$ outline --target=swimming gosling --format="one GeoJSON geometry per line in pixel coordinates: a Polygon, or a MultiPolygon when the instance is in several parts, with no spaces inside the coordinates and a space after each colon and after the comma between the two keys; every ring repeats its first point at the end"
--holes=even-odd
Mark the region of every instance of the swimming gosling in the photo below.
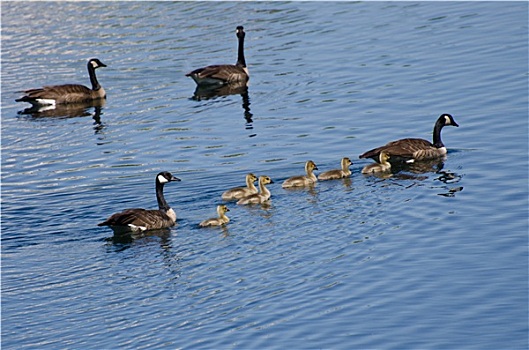
{"type": "Polygon", "coordinates": [[[259,179],[252,173],[246,174],[246,187],[238,187],[230,189],[226,191],[221,195],[222,199],[227,201],[232,200],[237,200],[248,196],[254,194],[258,193],[258,190],[253,183],[259,179]]]}
{"type": "Polygon", "coordinates": [[[373,163],[365,166],[362,170],[362,174],[371,174],[385,172],[389,172],[391,169],[391,163],[389,163],[390,155],[385,151],[381,151],[379,157],[379,163],[373,163]]]}
{"type": "Polygon", "coordinates": [[[200,222],[199,226],[201,227],[216,226],[221,226],[228,223],[231,220],[226,216],[226,212],[230,211],[229,210],[229,208],[225,205],[218,205],[217,208],[217,212],[218,216],[217,218],[213,218],[207,219],[201,222],[200,222]]]}
{"type": "Polygon", "coordinates": [[[283,188],[300,187],[309,186],[315,184],[317,181],[317,177],[314,175],[313,170],[318,170],[316,164],[312,160],[306,161],[305,167],[306,175],[298,176],[291,177],[284,181],[282,185],[283,188]]]}
{"type": "Polygon", "coordinates": [[[271,192],[266,188],[267,183],[268,184],[274,183],[270,177],[266,176],[259,176],[259,193],[250,195],[241,199],[237,203],[238,205],[257,204],[262,204],[269,200],[271,196],[271,192]]]}
{"type": "Polygon", "coordinates": [[[353,163],[352,162],[348,157],[344,157],[341,161],[341,169],[336,169],[327,171],[322,173],[318,175],[318,180],[328,180],[345,178],[350,176],[351,172],[349,168],[353,163]]]}

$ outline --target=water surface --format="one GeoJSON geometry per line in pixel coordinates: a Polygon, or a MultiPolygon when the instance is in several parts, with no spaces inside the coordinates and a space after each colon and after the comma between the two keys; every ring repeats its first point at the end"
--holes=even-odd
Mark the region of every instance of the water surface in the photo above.
{"type": "Polygon", "coordinates": [[[528,7],[526,2],[418,2],[318,3],[62,2],[34,3],[2,2],[2,344],[6,349],[105,348],[272,348],[429,348],[442,349],[527,348],[528,116],[528,7]],[[402,137],[430,138],[434,122],[441,113],[451,113],[461,127],[442,130],[449,154],[442,166],[398,173],[389,178],[365,177],[359,171],[371,161],[357,159],[363,151],[402,137]],[[109,66],[96,72],[109,97],[104,106],[34,115],[21,113],[27,105],[14,102],[22,90],[52,83],[88,83],[86,60],[95,56],[109,66]],[[134,239],[119,238],[96,224],[113,213],[129,207],[155,207],[154,175],[166,169],[183,181],[166,185],[166,197],[179,216],[175,228],[134,239]],[[247,60],[251,74],[248,93],[214,97],[194,96],[195,84],[183,74],[206,64],[236,62],[235,26],[245,26],[247,60]],[[198,222],[214,215],[223,190],[241,184],[247,171],[273,178],[271,205],[264,207],[240,207],[230,203],[230,223],[223,229],[198,229],[198,222]],[[337,167],[345,155],[353,160],[351,179],[323,182],[311,190],[289,191],[281,189],[283,179],[303,173],[303,163],[312,158],[322,172],[337,167]]]}

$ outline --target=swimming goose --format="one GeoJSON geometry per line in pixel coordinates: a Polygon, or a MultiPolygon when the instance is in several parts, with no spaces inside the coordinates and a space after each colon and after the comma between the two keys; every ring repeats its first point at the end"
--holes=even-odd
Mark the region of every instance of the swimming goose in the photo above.
{"type": "Polygon", "coordinates": [[[351,171],[350,171],[349,167],[353,164],[349,158],[345,157],[341,159],[341,169],[330,170],[322,173],[318,175],[318,180],[324,180],[339,179],[347,177],[351,175],[351,171]]]}
{"type": "Polygon", "coordinates": [[[217,208],[218,218],[213,218],[207,219],[203,221],[199,224],[200,227],[215,226],[220,226],[225,224],[229,222],[231,220],[224,214],[229,211],[229,210],[226,205],[218,205],[217,208]]]}
{"type": "Polygon", "coordinates": [[[284,188],[297,187],[301,187],[315,184],[317,181],[317,177],[313,174],[313,170],[318,170],[316,164],[312,160],[308,160],[305,165],[305,170],[307,175],[300,176],[296,176],[289,178],[283,182],[282,187],[284,188]]]}
{"type": "Polygon", "coordinates": [[[96,77],[95,70],[100,67],[107,67],[98,58],[88,60],[87,67],[92,87],[91,89],[83,85],[73,84],[46,86],[37,89],[33,89],[25,91],[26,95],[19,99],[15,100],[17,102],[26,102],[30,103],[34,106],[38,106],[79,103],[97,100],[106,98],[106,93],[102,86],[99,83],[96,77]]]}
{"type": "Polygon", "coordinates": [[[271,195],[270,191],[265,187],[265,185],[273,183],[272,179],[267,176],[259,176],[259,193],[250,195],[241,199],[237,203],[238,205],[257,204],[264,203],[270,199],[271,195]]]}
{"type": "Polygon", "coordinates": [[[362,174],[370,174],[383,172],[387,172],[391,170],[391,163],[389,163],[390,155],[385,152],[387,151],[381,151],[379,155],[379,162],[377,163],[373,163],[365,166],[362,170],[362,174]]]}
{"type": "Polygon", "coordinates": [[[98,226],[108,226],[113,229],[115,233],[140,232],[151,230],[167,228],[173,226],[176,221],[176,215],[174,211],[165,200],[163,192],[164,184],[170,182],[180,180],[167,171],[163,171],[158,174],[155,182],[156,194],[159,210],[148,210],[139,208],[127,209],[119,213],[114,214],[104,221],[98,224],[98,226]]]}
{"type": "Polygon", "coordinates": [[[244,55],[244,42],[245,34],[244,29],[241,25],[236,28],[236,35],[238,39],[238,57],[235,65],[224,64],[222,65],[212,65],[194,70],[186,74],[186,76],[190,77],[195,81],[197,85],[221,85],[239,82],[247,82],[249,79],[249,74],[244,55]]]}
{"type": "Polygon", "coordinates": [[[359,156],[359,158],[371,158],[378,162],[380,152],[383,150],[390,154],[392,159],[397,160],[403,160],[410,163],[410,162],[437,158],[446,155],[447,150],[441,139],[441,131],[444,126],[450,125],[458,127],[459,126],[450,114],[442,114],[436,122],[433,131],[433,143],[423,139],[415,138],[408,138],[390,142],[384,146],[379,147],[368,151],[359,156]]]}
{"type": "Polygon", "coordinates": [[[247,196],[258,193],[258,191],[254,184],[254,182],[258,179],[252,172],[246,175],[246,187],[238,187],[230,189],[226,191],[222,194],[222,199],[227,201],[230,200],[235,200],[240,199],[247,196]]]}

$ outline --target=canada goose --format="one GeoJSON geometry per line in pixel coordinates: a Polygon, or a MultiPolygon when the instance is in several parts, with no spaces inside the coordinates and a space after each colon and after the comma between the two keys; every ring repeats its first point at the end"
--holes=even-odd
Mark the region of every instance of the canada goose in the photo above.
{"type": "Polygon", "coordinates": [[[305,186],[312,185],[317,182],[317,177],[313,174],[313,170],[318,170],[316,164],[312,160],[308,160],[305,165],[305,170],[307,175],[300,176],[296,176],[289,178],[283,182],[282,187],[284,188],[297,187],[301,187],[305,186]]]}
{"type": "Polygon", "coordinates": [[[100,67],[107,67],[98,58],[88,60],[87,67],[92,87],[91,89],[83,85],[73,84],[46,86],[37,89],[33,89],[25,91],[26,95],[19,99],[15,100],[17,102],[26,102],[30,103],[34,106],[65,104],[79,103],[97,100],[106,98],[106,93],[102,86],[99,83],[96,77],[95,70],[100,67]]]}
{"type": "Polygon", "coordinates": [[[224,64],[222,65],[212,65],[201,68],[199,68],[188,73],[185,75],[190,77],[195,81],[197,85],[221,85],[239,82],[247,82],[249,79],[249,74],[244,55],[244,40],[245,34],[244,29],[241,25],[236,28],[236,35],[238,39],[238,57],[235,65],[224,64]]]}
{"type": "Polygon", "coordinates": [[[258,193],[258,191],[254,184],[254,182],[258,179],[252,172],[246,175],[246,187],[238,187],[230,189],[226,191],[222,194],[222,200],[237,200],[250,195],[258,193]]]}
{"type": "Polygon", "coordinates": [[[228,207],[225,205],[218,205],[217,208],[218,218],[213,218],[207,219],[203,221],[199,224],[200,227],[215,226],[220,226],[225,224],[229,222],[231,220],[224,214],[229,211],[228,207]]]}
{"type": "Polygon", "coordinates": [[[408,162],[437,158],[446,155],[447,150],[441,139],[441,131],[444,126],[450,125],[458,127],[459,126],[450,114],[442,114],[436,122],[433,131],[433,143],[423,139],[415,138],[408,138],[390,142],[384,146],[379,147],[368,151],[359,156],[359,158],[371,158],[378,162],[379,160],[379,155],[382,150],[386,150],[391,155],[392,159],[399,160],[399,159],[408,162]]]}
{"type": "Polygon", "coordinates": [[[241,199],[236,203],[239,205],[254,204],[258,204],[263,203],[269,200],[271,196],[270,192],[265,186],[265,185],[273,183],[272,179],[267,176],[259,176],[259,193],[253,194],[248,196],[241,199]]]}
{"type": "Polygon", "coordinates": [[[163,192],[164,184],[170,182],[180,180],[167,171],[163,171],[158,174],[155,181],[156,194],[159,210],[148,210],[139,208],[127,209],[119,213],[114,214],[104,221],[98,224],[98,226],[108,226],[113,229],[115,233],[138,232],[142,232],[148,230],[161,229],[170,227],[174,225],[176,221],[176,215],[174,211],[165,200],[163,192]]]}
{"type": "Polygon", "coordinates": [[[384,150],[380,152],[379,157],[379,162],[366,165],[362,170],[362,174],[370,174],[383,172],[387,172],[391,170],[391,163],[389,163],[390,155],[385,152],[384,150]]]}
{"type": "Polygon", "coordinates": [[[349,168],[353,163],[352,162],[349,158],[345,157],[341,159],[341,169],[330,170],[322,173],[318,175],[318,180],[326,180],[339,179],[347,177],[351,175],[351,172],[349,168]]]}

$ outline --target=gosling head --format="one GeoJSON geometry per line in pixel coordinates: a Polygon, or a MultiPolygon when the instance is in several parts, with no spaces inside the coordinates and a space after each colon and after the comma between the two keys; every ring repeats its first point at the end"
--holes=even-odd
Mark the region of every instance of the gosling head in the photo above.
{"type": "Polygon", "coordinates": [[[253,183],[258,180],[257,176],[256,175],[252,173],[248,173],[247,176],[247,180],[253,183]]]}
{"type": "Polygon", "coordinates": [[[347,157],[343,157],[341,162],[342,168],[347,168],[353,164],[351,160],[347,157]]]}
{"type": "Polygon", "coordinates": [[[259,178],[259,182],[264,185],[267,184],[269,184],[274,183],[270,177],[266,176],[260,176],[259,178]]]}
{"type": "Polygon", "coordinates": [[[379,157],[381,165],[382,164],[386,164],[389,160],[391,155],[384,151],[381,151],[379,157]]]}
{"type": "Polygon", "coordinates": [[[228,207],[225,205],[218,205],[217,208],[217,214],[218,212],[219,216],[223,216],[226,213],[230,211],[228,207]]]}
{"type": "Polygon", "coordinates": [[[307,172],[310,172],[314,170],[319,170],[315,163],[311,160],[310,160],[306,162],[305,168],[307,172]]]}

